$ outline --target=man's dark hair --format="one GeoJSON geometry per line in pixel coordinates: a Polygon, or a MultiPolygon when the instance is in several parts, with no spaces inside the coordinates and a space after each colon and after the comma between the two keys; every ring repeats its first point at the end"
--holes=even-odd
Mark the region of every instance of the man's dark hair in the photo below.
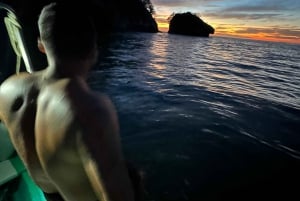
{"type": "Polygon", "coordinates": [[[86,8],[73,4],[66,4],[52,3],[44,7],[40,15],[38,23],[40,32],[40,36],[45,45],[53,55],[59,59],[88,59],[93,53],[97,47],[96,40],[96,31],[93,23],[86,8]]]}

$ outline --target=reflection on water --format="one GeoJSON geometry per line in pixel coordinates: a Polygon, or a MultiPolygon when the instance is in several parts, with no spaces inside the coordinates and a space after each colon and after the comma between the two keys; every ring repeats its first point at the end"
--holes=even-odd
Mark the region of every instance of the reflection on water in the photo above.
{"type": "Polygon", "coordinates": [[[150,72],[150,76],[153,76],[159,78],[164,78],[164,76],[161,72],[166,69],[167,57],[166,59],[167,54],[168,40],[164,40],[162,39],[160,40],[153,40],[149,49],[150,49],[150,52],[153,56],[153,58],[151,58],[151,62],[149,63],[149,67],[153,67],[155,70],[152,72],[150,72]]]}
{"type": "Polygon", "coordinates": [[[234,39],[218,38],[198,38],[164,34],[131,34],[119,35],[119,40],[112,44],[105,57],[90,76],[89,82],[92,88],[109,94],[116,106],[119,116],[124,153],[127,159],[132,161],[145,172],[145,182],[147,193],[147,200],[165,201],[182,200],[244,200],[271,199],[281,197],[286,201],[292,196],[298,197],[297,186],[292,183],[300,180],[300,140],[299,136],[300,124],[300,46],[234,39]]]}

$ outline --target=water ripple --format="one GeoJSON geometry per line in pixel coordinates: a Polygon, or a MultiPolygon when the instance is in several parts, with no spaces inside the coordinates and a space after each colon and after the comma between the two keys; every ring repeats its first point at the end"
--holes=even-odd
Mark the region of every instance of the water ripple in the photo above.
{"type": "MultiPolygon", "coordinates": [[[[234,175],[239,171],[243,175],[252,175],[257,173],[252,172],[244,173],[246,169],[266,161],[263,165],[255,170],[272,169],[283,164],[290,164],[290,160],[300,160],[300,154],[300,46],[294,45],[252,41],[248,40],[220,38],[198,38],[164,34],[143,34],[127,33],[119,36],[118,40],[110,46],[109,50],[90,76],[89,81],[92,88],[108,94],[115,104],[119,115],[121,135],[126,156],[132,159],[143,166],[151,176],[152,182],[148,183],[153,192],[170,187],[168,193],[174,189],[179,189],[181,185],[191,188],[209,183],[220,182],[215,178],[215,174],[234,175]],[[163,186],[157,188],[157,178],[163,186]],[[168,177],[162,181],[161,175],[168,177]]],[[[206,193],[197,188],[192,191],[206,193]]],[[[256,177],[268,174],[264,171],[256,177]]],[[[296,162],[287,168],[294,167],[296,162]]]]}

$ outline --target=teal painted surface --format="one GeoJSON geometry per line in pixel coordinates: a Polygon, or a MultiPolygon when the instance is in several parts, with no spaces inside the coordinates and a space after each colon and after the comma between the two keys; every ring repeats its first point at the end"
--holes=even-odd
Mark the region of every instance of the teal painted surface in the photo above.
{"type": "Polygon", "coordinates": [[[17,177],[13,177],[1,185],[0,186],[0,201],[4,201],[8,200],[13,201],[46,201],[42,191],[33,181],[29,175],[20,159],[16,154],[12,145],[9,139],[7,130],[1,122],[0,125],[0,152],[1,160],[5,163],[9,163],[12,165],[4,167],[10,168],[0,172],[0,176],[6,176],[1,174],[7,174],[12,171],[9,170],[12,169],[19,175],[17,177]]]}
{"type": "Polygon", "coordinates": [[[13,195],[12,197],[14,201],[46,201],[42,191],[37,187],[30,177],[26,171],[25,170],[20,176],[16,191],[13,195]]]}
{"type": "Polygon", "coordinates": [[[10,140],[8,132],[6,128],[3,124],[4,123],[0,122],[0,162],[6,160],[13,155],[14,151],[14,148],[10,140]]]}

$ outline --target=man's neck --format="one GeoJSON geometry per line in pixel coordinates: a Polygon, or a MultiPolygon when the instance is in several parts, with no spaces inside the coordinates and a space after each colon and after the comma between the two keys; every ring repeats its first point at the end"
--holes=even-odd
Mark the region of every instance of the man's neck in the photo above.
{"type": "Polygon", "coordinates": [[[85,80],[87,76],[89,68],[90,68],[90,64],[88,64],[88,62],[78,61],[74,61],[56,62],[52,62],[54,61],[48,63],[50,64],[47,68],[45,72],[45,78],[51,79],[70,78],[81,78],[85,80]]]}

